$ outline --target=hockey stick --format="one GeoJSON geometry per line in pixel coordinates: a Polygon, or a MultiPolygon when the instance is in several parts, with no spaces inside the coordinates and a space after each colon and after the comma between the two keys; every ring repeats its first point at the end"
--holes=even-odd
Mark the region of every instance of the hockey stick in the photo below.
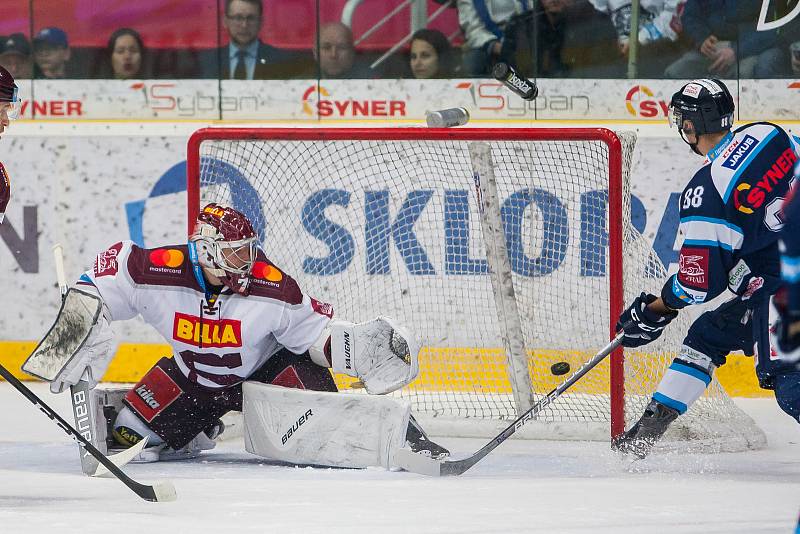
{"type": "MultiPolygon", "coordinates": [[[[96,434],[97,430],[94,420],[96,416],[92,411],[89,400],[91,389],[86,380],[81,380],[75,385],[70,386],[70,398],[76,427],[87,440],[93,443],[97,443],[96,448],[118,467],[122,467],[134,459],[146,446],[148,440],[142,440],[131,447],[113,455],[107,455],[107,450],[102,449],[102,442],[96,434]]],[[[66,298],[68,286],[64,268],[63,251],[61,244],[54,244],[53,250],[57,279],[62,300],[66,298]]],[[[108,474],[107,470],[88,453],[84,448],[79,446],[80,459],[82,471],[87,475],[99,477],[108,474]]]]}
{"type": "Polygon", "coordinates": [[[438,461],[413,452],[408,449],[401,449],[394,454],[394,465],[410,472],[432,476],[442,476],[461,475],[482,459],[542,411],[593,368],[602,361],[621,344],[624,333],[624,329],[618,333],[614,339],[599,352],[584,364],[566,380],[537,402],[488,443],[470,456],[459,460],[448,460],[438,461]]]}
{"type": "Polygon", "coordinates": [[[174,486],[168,481],[158,482],[151,486],[139,483],[130,478],[111,461],[98,450],[76,430],[4,367],[0,364],[0,375],[22,394],[69,435],[101,464],[144,500],[155,502],[161,502],[172,501],[176,499],[176,492],[174,486]]]}
{"type": "MultiPolygon", "coordinates": [[[[96,437],[96,424],[94,424],[94,416],[89,401],[91,388],[86,380],[82,379],[77,383],[69,387],[71,403],[75,425],[89,442],[100,444],[96,437]]],[[[66,298],[68,287],[64,266],[63,251],[61,243],[56,243],[53,247],[53,253],[57,279],[62,301],[66,298]]],[[[83,473],[90,476],[101,476],[103,471],[98,471],[100,464],[83,448],[79,446],[79,456],[83,473]]],[[[111,460],[117,465],[125,465],[130,460],[123,457],[111,460]]],[[[101,453],[105,454],[107,451],[101,449],[101,453]]]]}

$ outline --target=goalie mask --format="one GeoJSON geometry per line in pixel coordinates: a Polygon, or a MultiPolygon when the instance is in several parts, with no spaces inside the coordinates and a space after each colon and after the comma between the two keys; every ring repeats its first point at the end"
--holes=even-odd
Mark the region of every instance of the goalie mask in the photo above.
{"type": "Polygon", "coordinates": [[[7,111],[8,118],[12,120],[18,118],[21,105],[18,88],[13,77],[10,72],[0,65],[0,103],[10,103],[10,107],[7,111]]]}
{"type": "Polygon", "coordinates": [[[682,138],[692,149],[695,153],[702,155],[697,148],[697,138],[701,135],[722,132],[730,130],[733,124],[733,118],[735,106],[732,96],[723,82],[716,79],[697,79],[685,85],[672,96],[669,108],[669,124],[678,128],[682,138]],[[695,143],[689,143],[686,134],[695,136],[695,143]]]}
{"type": "Polygon", "coordinates": [[[198,263],[209,273],[217,277],[230,289],[245,296],[249,294],[250,276],[257,252],[256,234],[250,222],[244,214],[232,208],[210,203],[203,208],[198,216],[195,232],[190,238],[196,247],[198,263]]]}

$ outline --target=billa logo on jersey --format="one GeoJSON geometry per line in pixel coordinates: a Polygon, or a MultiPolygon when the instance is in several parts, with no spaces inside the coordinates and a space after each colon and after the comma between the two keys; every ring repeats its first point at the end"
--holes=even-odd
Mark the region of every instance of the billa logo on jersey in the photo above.
{"type": "MultiPolygon", "coordinates": [[[[760,208],[764,203],[767,198],[767,195],[773,192],[774,187],[788,176],[791,177],[794,163],[798,160],[793,148],[789,147],[777,159],[770,169],[755,183],[742,183],[737,186],[733,193],[734,207],[739,211],[748,214],[752,214],[754,210],[760,208]]],[[[770,194],[770,199],[774,196],[770,194]]]]}
{"type": "Polygon", "coordinates": [[[179,313],[175,313],[173,328],[173,338],[178,341],[200,347],[207,348],[242,347],[241,334],[241,322],[237,320],[222,319],[218,320],[203,318],[201,322],[200,317],[179,313]]]}
{"type": "Polygon", "coordinates": [[[107,250],[97,256],[94,265],[94,271],[95,277],[109,276],[117,274],[119,267],[117,259],[119,253],[122,247],[122,243],[120,242],[114,245],[107,250]]]}
{"type": "Polygon", "coordinates": [[[708,250],[703,249],[682,248],[679,259],[679,270],[678,277],[680,282],[697,288],[708,289],[708,279],[707,277],[709,258],[708,250]]]}
{"type": "Polygon", "coordinates": [[[302,106],[304,114],[312,116],[343,118],[360,117],[406,117],[406,102],[401,100],[346,99],[342,100],[324,98],[332,95],[325,87],[314,84],[305,91],[302,97],[302,106]]]}
{"type": "Polygon", "coordinates": [[[270,282],[270,285],[278,286],[278,284],[283,278],[283,273],[274,266],[262,261],[256,261],[252,267],[251,274],[257,281],[266,282],[270,282]]]}

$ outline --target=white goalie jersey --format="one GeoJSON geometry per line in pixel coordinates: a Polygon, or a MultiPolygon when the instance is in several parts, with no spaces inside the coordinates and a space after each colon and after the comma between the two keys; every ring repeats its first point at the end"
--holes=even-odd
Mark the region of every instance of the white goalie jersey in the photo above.
{"type": "Polygon", "coordinates": [[[111,320],[125,320],[139,315],[171,344],[175,362],[190,381],[209,388],[224,388],[243,382],[272,356],[284,347],[297,355],[306,352],[327,326],[333,315],[332,306],[304,295],[295,281],[270,262],[260,250],[252,272],[251,293],[246,298],[225,288],[216,299],[208,297],[195,276],[186,244],[150,249],[143,249],[128,241],[115,244],[98,256],[92,269],[83,274],[77,284],[82,289],[98,293],[107,307],[111,320]]]}

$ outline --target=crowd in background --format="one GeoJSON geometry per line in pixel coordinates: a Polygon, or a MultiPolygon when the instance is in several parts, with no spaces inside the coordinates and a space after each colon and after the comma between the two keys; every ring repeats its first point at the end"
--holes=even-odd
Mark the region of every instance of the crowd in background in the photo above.
{"type": "MultiPolygon", "coordinates": [[[[400,50],[383,60],[381,51],[358,50],[351,29],[339,21],[321,21],[314,35],[309,35],[307,49],[282,49],[261,40],[265,3],[275,0],[226,0],[221,18],[222,45],[214,49],[176,48],[149,49],[136,29],[123,27],[111,32],[106,48],[71,48],[67,32],[56,26],[42,28],[29,39],[23,32],[0,37],[0,63],[18,79],[116,79],[183,78],[230,79],[455,78],[486,77],[496,61],[508,61],[529,77],[578,78],[626,78],[631,47],[631,0],[435,0],[458,10],[458,25],[449,36],[436,29],[418,29],[400,50]]],[[[762,3],[755,0],[639,0],[637,78],[776,78],[800,76],[800,17],[776,30],[755,31],[762,3]]],[[[785,0],[774,3],[772,18],[783,16],[792,3],[785,0]]]]}

